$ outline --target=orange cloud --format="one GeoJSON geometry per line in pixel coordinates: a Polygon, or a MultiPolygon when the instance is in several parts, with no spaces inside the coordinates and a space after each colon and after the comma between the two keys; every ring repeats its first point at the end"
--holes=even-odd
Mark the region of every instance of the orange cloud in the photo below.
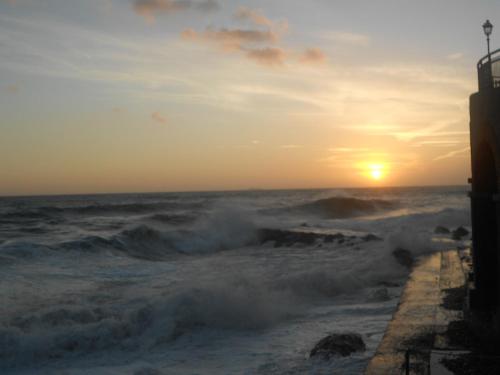
{"type": "Polygon", "coordinates": [[[245,7],[240,7],[237,12],[236,11],[235,17],[241,20],[247,20],[252,22],[257,25],[271,27],[273,26],[273,22],[262,14],[261,12],[257,10],[253,10],[245,7]]]}
{"type": "Polygon", "coordinates": [[[261,64],[269,66],[276,66],[283,65],[286,58],[286,54],[284,50],[280,48],[276,48],[266,47],[268,48],[257,49],[253,49],[247,50],[247,57],[261,64]]]}
{"type": "Polygon", "coordinates": [[[192,29],[187,29],[182,32],[181,36],[186,40],[199,41],[204,41],[213,42],[220,45],[225,49],[233,50],[237,50],[242,48],[244,44],[269,43],[276,43],[280,37],[268,30],[264,31],[258,30],[230,29],[223,28],[216,30],[208,28],[203,32],[198,32],[192,29]]]}
{"type": "MultiPolygon", "coordinates": [[[[261,12],[247,8],[242,7],[236,12],[235,17],[241,20],[247,20],[260,27],[247,29],[237,28],[223,28],[215,29],[210,27],[206,28],[204,32],[199,32],[193,29],[186,29],[181,33],[181,37],[185,40],[198,42],[211,43],[220,47],[227,52],[232,52],[244,54],[248,58],[260,64],[268,66],[276,66],[283,65],[288,55],[283,48],[276,46],[279,45],[283,36],[287,32],[288,25],[286,21],[275,22],[264,16],[261,12]]],[[[309,59],[319,58],[319,54],[316,50],[315,56],[309,56],[309,59]]]]}
{"type": "Polygon", "coordinates": [[[288,30],[288,23],[286,20],[274,21],[268,18],[259,10],[255,10],[248,8],[244,7],[240,7],[235,14],[236,18],[243,21],[248,21],[258,26],[263,26],[268,28],[277,34],[281,35],[285,34],[288,30]]]}
{"type": "Polygon", "coordinates": [[[167,123],[167,119],[159,113],[157,112],[153,112],[155,113],[152,113],[151,117],[153,121],[163,124],[165,124],[167,123]]]}
{"type": "Polygon", "coordinates": [[[327,58],[327,57],[323,51],[318,48],[308,48],[301,54],[299,60],[302,62],[307,63],[311,63],[313,64],[326,62],[327,58]]]}
{"type": "Polygon", "coordinates": [[[173,13],[190,9],[194,9],[202,11],[210,11],[218,9],[219,7],[218,3],[214,0],[207,0],[196,2],[189,0],[134,0],[134,11],[150,22],[154,21],[156,15],[163,14],[173,13]]]}
{"type": "Polygon", "coordinates": [[[331,32],[323,35],[324,38],[332,41],[336,43],[352,45],[357,46],[365,46],[369,45],[370,41],[370,37],[368,35],[356,33],[346,32],[331,32]]]}

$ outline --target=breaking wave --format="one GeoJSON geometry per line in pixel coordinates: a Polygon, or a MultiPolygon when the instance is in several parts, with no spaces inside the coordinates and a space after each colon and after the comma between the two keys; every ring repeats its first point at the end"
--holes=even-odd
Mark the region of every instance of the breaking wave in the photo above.
{"type": "MultiPolygon", "coordinates": [[[[303,271],[298,271],[275,278],[262,278],[257,275],[247,274],[241,275],[232,270],[215,281],[186,285],[175,293],[150,295],[146,298],[136,299],[117,305],[86,305],[72,306],[59,303],[34,310],[6,321],[0,328],[0,369],[24,365],[27,359],[44,360],[62,358],[74,358],[98,352],[128,351],[136,353],[171,343],[180,337],[205,329],[240,331],[254,331],[265,329],[287,320],[299,317],[306,311],[311,300],[329,298],[345,293],[351,293],[371,285],[377,285],[385,281],[404,276],[406,271],[394,263],[390,258],[379,257],[378,265],[384,267],[372,267],[368,264],[354,265],[352,269],[340,271],[323,266],[303,271]]],[[[108,293],[113,293],[113,288],[108,288],[108,293]]]]}
{"type": "Polygon", "coordinates": [[[375,199],[364,199],[349,197],[329,197],[331,198],[321,199],[293,207],[288,210],[319,215],[326,218],[339,219],[348,218],[372,214],[384,210],[391,210],[398,207],[398,203],[394,201],[375,199]]]}
{"type": "Polygon", "coordinates": [[[40,244],[28,242],[8,241],[0,246],[0,254],[12,258],[25,258],[49,254],[54,254],[58,251],[68,252],[73,251],[84,253],[95,253],[110,252],[140,259],[153,261],[162,260],[176,254],[202,254],[228,250],[258,243],[258,231],[251,218],[236,210],[226,209],[217,211],[199,220],[188,229],[180,228],[173,229],[166,227],[160,228],[153,226],[141,224],[124,229],[113,235],[106,237],[95,235],[87,236],[74,240],[50,244],[40,244]]]}
{"type": "Polygon", "coordinates": [[[161,213],[162,211],[187,210],[194,211],[206,207],[207,203],[202,201],[197,202],[166,202],[144,203],[110,204],[93,204],[81,206],[58,207],[56,206],[45,206],[33,209],[27,210],[14,209],[0,214],[0,223],[14,223],[37,220],[42,220],[46,222],[52,222],[57,223],[64,219],[64,215],[95,216],[137,215],[152,214],[151,219],[160,221],[165,220],[179,221],[183,219],[182,215],[154,215],[154,213],[161,213]]]}
{"type": "MultiPolygon", "coordinates": [[[[445,248],[467,244],[468,236],[456,242],[450,233],[434,234],[437,224],[451,230],[469,224],[467,202],[461,203],[458,193],[422,190],[406,192],[338,191],[248,192],[212,194],[103,196],[14,199],[0,205],[0,263],[5,301],[0,318],[0,373],[126,373],[149,374],[156,368],[182,374],[199,372],[201,367],[196,359],[213,356],[212,375],[225,365],[230,373],[250,372],[259,367],[265,373],[276,363],[274,373],[316,373],[309,368],[296,366],[319,338],[334,326],[360,332],[374,348],[397,302],[396,298],[415,258],[445,248]],[[235,358],[234,365],[228,368],[227,358],[235,358]],[[269,351],[261,361],[262,348],[269,351]]],[[[327,372],[359,373],[334,361],[327,372]]]]}

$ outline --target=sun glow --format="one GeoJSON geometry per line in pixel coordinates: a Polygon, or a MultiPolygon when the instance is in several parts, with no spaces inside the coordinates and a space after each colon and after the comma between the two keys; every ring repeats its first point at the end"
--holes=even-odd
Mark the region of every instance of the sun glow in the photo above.
{"type": "Polygon", "coordinates": [[[369,174],[372,179],[377,181],[382,180],[385,174],[385,166],[381,164],[372,164],[368,166],[369,170],[369,174]]]}

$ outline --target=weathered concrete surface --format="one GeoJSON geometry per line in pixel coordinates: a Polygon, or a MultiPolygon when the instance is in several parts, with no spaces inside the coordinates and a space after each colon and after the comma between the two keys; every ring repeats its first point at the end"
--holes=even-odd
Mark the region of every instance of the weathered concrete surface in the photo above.
{"type": "Polygon", "coordinates": [[[404,366],[406,350],[412,346],[411,340],[434,331],[435,316],[437,307],[440,300],[439,275],[441,264],[441,255],[437,253],[423,259],[416,265],[408,281],[401,297],[399,305],[374,356],[367,367],[365,374],[374,375],[401,374],[404,366]]]}
{"type": "MultiPolygon", "coordinates": [[[[463,287],[466,282],[461,260],[457,251],[442,252],[441,263],[440,281],[441,299],[443,302],[447,296],[449,290],[463,287]]],[[[452,310],[448,309],[440,303],[437,307],[436,316],[436,334],[434,346],[434,349],[447,350],[452,349],[448,343],[445,333],[450,322],[464,319],[464,315],[463,308],[459,310],[452,310]]]]}
{"type": "Polygon", "coordinates": [[[411,274],[400,300],[399,305],[374,356],[371,360],[365,372],[366,375],[395,375],[404,373],[405,354],[408,349],[412,350],[410,374],[428,374],[430,353],[436,344],[440,347],[446,347],[446,340],[440,337],[441,333],[445,331],[449,322],[460,317],[460,311],[450,311],[443,308],[441,304],[445,295],[445,290],[461,286],[465,283],[460,259],[456,250],[431,255],[419,261],[411,274]]]}

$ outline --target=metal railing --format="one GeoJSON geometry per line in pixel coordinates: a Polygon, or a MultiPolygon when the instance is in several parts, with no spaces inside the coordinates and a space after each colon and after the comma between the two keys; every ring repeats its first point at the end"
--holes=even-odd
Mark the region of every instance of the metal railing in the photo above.
{"type": "Polygon", "coordinates": [[[481,58],[477,64],[479,89],[480,90],[491,88],[500,88],[500,48],[487,55],[481,58]]]}

